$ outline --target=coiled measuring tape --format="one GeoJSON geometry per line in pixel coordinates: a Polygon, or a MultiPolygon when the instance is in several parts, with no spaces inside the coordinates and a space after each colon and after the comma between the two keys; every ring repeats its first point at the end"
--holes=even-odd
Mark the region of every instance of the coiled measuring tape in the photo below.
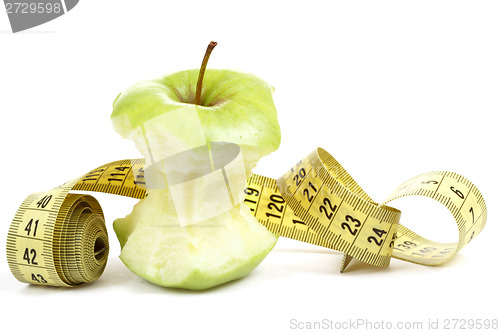
{"type": "MultiPolygon", "coordinates": [[[[387,267],[392,257],[424,265],[439,265],[445,263],[481,232],[485,225],[487,217],[486,205],[480,192],[468,179],[451,172],[429,172],[410,179],[399,186],[386,200],[378,204],[371,199],[332,156],[319,147],[303,159],[277,180],[254,174],[247,182],[245,202],[258,220],[272,232],[281,236],[344,252],[341,271],[345,270],[352,258],[380,267],[387,267]],[[424,238],[398,223],[402,212],[386,205],[390,200],[409,195],[417,195],[431,198],[441,203],[450,211],[458,226],[459,238],[457,243],[439,243],[424,238]]],[[[21,282],[44,285],[73,286],[97,280],[105,268],[109,251],[109,245],[101,207],[91,195],[71,194],[70,190],[102,192],[142,199],[146,195],[143,158],[112,162],[95,169],[84,175],[47,192],[31,194],[20,206],[9,229],[7,241],[7,259],[13,275],[21,282]]]]}

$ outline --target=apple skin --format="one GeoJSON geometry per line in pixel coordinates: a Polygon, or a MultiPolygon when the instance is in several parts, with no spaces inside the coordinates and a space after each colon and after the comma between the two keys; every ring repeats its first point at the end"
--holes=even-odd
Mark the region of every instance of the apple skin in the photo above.
{"type": "MultiPolygon", "coordinates": [[[[196,291],[209,289],[227,283],[227,282],[239,279],[251,273],[261,262],[272,248],[272,247],[266,252],[262,252],[247,260],[245,264],[237,267],[229,271],[216,275],[211,275],[198,269],[191,271],[190,275],[183,280],[176,283],[162,283],[158,276],[152,276],[145,274],[137,274],[146,280],[154,284],[165,287],[191,290],[196,291]]],[[[131,271],[136,272],[134,268],[129,265],[125,259],[124,263],[131,271]]]]}
{"type": "Polygon", "coordinates": [[[139,126],[149,120],[166,113],[181,108],[192,108],[197,110],[205,136],[206,142],[227,142],[236,143],[241,147],[246,166],[248,171],[255,167],[258,159],[276,150],[280,146],[281,136],[276,110],[273,102],[272,95],[274,88],[263,80],[252,74],[230,70],[207,69],[203,81],[201,105],[193,105],[198,75],[198,69],[193,69],[174,73],[155,80],[147,80],[138,82],[117,97],[113,104],[113,111],[111,117],[115,130],[124,137],[127,137],[139,126]]]}
{"type": "MultiPolygon", "coordinates": [[[[269,231],[255,219],[246,205],[242,202],[223,214],[197,224],[180,227],[173,205],[172,196],[168,187],[163,189],[148,189],[148,196],[135,205],[134,209],[129,215],[114,222],[113,226],[122,248],[120,258],[129,269],[146,280],[161,286],[198,290],[210,288],[244,276],[256,268],[276,244],[278,237],[269,231]]],[[[113,104],[112,122],[116,131],[124,137],[134,140],[137,128],[146,123],[155,123],[155,129],[147,133],[155,142],[154,147],[161,147],[164,143],[171,146],[192,146],[191,138],[193,133],[175,122],[174,136],[162,127],[160,116],[173,111],[187,112],[197,114],[206,143],[217,142],[237,143],[241,150],[247,178],[260,158],[271,153],[279,147],[281,137],[277,114],[272,97],[273,87],[254,75],[230,70],[207,70],[204,75],[201,105],[193,105],[199,70],[189,70],[176,73],[154,80],[140,81],[118,96],[113,104]]],[[[149,146],[136,142],[136,146],[147,159],[149,146]]],[[[206,200],[219,200],[216,196],[206,200]]],[[[180,122],[187,121],[181,116],[180,122]]]]}

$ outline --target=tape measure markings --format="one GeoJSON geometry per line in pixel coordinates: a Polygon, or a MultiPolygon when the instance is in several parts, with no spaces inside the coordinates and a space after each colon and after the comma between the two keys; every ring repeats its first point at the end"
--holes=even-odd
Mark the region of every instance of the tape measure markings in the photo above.
{"type": "Polygon", "coordinates": [[[140,199],[145,196],[146,190],[142,185],[145,185],[144,176],[144,159],[134,159],[132,160],[122,160],[109,163],[93,170],[85,175],[78,181],[73,189],[76,190],[98,192],[102,192],[130,197],[140,199]],[[106,181],[107,184],[100,183],[104,175],[108,175],[111,176],[115,168],[119,168],[118,171],[123,171],[123,169],[129,169],[123,178],[114,178],[117,176],[107,177],[106,181]],[[110,182],[119,182],[118,186],[110,182]],[[110,186],[107,188],[104,186],[110,186]]]}
{"type": "MultiPolygon", "coordinates": [[[[473,228],[474,230],[469,240],[473,237],[476,231],[480,231],[484,225],[486,218],[486,207],[482,198],[477,188],[469,181],[463,177],[449,172],[434,172],[415,177],[412,182],[414,184],[418,181],[427,176],[437,174],[442,174],[442,180],[433,192],[428,196],[444,204],[453,215],[459,227],[459,243],[448,243],[442,244],[441,255],[434,255],[435,258],[443,257],[444,259],[440,262],[417,262],[425,264],[439,264],[448,260],[465,245],[466,236],[473,228]],[[464,206],[471,203],[469,212],[480,210],[481,212],[477,218],[473,217],[473,221],[471,221],[471,227],[466,230],[465,227],[469,222],[465,215],[464,206]],[[442,184],[445,184],[448,179],[455,179],[455,183],[449,183],[444,186],[445,190],[448,187],[454,193],[451,197],[445,195],[442,184]],[[463,194],[463,189],[453,188],[458,185],[467,187],[469,193],[466,198],[463,194]],[[475,222],[480,219],[483,221],[479,229],[475,222]],[[471,202],[471,192],[473,195],[473,205],[471,202]],[[459,199],[463,200],[458,206],[457,202],[459,199]],[[455,195],[458,199],[454,198],[455,195]]],[[[405,195],[422,194],[426,194],[418,191],[406,189],[406,193],[399,193],[403,187],[409,188],[407,184],[403,183],[390,197],[386,202],[405,195]]],[[[411,241],[421,241],[429,243],[431,242],[413,233],[407,232],[400,234],[411,234],[411,241]]],[[[396,252],[393,256],[406,260],[416,262],[408,258],[401,258],[396,252]]],[[[422,181],[422,184],[426,183],[430,183],[430,181],[422,181]]],[[[434,185],[438,181],[431,181],[434,185]]],[[[401,226],[402,231],[406,228],[401,226]]],[[[432,243],[439,245],[441,243],[432,243]]],[[[400,250],[398,247],[394,249],[400,250]]]]}

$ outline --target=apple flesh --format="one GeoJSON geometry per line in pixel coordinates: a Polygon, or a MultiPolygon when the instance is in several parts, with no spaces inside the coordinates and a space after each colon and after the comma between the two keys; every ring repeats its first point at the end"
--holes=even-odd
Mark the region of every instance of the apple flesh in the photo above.
{"type": "MultiPolygon", "coordinates": [[[[154,163],[152,156],[168,157],[169,152],[181,151],[200,143],[194,139],[197,125],[201,128],[203,143],[222,142],[236,143],[241,149],[243,163],[243,184],[238,190],[242,192],[246,179],[259,159],[277,149],[280,142],[280,131],[272,96],[273,88],[254,75],[226,70],[206,70],[204,78],[201,105],[193,105],[198,71],[189,70],[169,75],[157,80],[139,82],[117,97],[114,103],[112,119],[115,130],[123,136],[134,141],[149,164],[154,163]],[[148,128],[146,145],[137,137],[138,129],[143,129],[146,123],[148,128]],[[179,115],[173,123],[163,116],[176,113],[179,115]],[[199,124],[193,125],[193,114],[199,124]]],[[[274,246],[278,238],[257,221],[242,200],[234,203],[231,208],[197,223],[185,225],[180,222],[171,189],[168,185],[163,188],[148,187],[148,196],[136,204],[131,214],[114,222],[114,228],[122,248],[120,258],[133,272],[151,282],[163,286],[197,290],[210,288],[247,275],[262,261],[274,246]]],[[[206,190],[197,187],[188,190],[193,194],[193,202],[205,201],[216,204],[219,199],[218,195],[207,195],[206,190]]],[[[157,177],[168,179],[161,171],[154,170],[146,176],[147,187],[157,177]]],[[[204,214],[199,205],[192,205],[193,215],[204,214]]],[[[198,165],[186,165],[189,170],[198,165]]]]}
{"type": "Polygon", "coordinates": [[[163,286],[197,290],[206,289],[247,275],[263,260],[276,243],[277,237],[256,221],[246,205],[233,208],[225,213],[197,224],[180,227],[177,219],[171,208],[171,203],[168,192],[158,190],[151,193],[137,204],[131,214],[123,219],[116,220],[114,228],[122,246],[121,259],[130,270],[150,282],[163,286]]]}

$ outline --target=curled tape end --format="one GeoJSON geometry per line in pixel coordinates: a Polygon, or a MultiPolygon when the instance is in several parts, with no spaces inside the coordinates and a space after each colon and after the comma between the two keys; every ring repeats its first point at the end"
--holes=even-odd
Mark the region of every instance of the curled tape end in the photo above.
{"type": "Polygon", "coordinates": [[[344,255],[342,263],[340,270],[340,273],[343,273],[351,261],[353,257],[344,253],[344,255]]]}

